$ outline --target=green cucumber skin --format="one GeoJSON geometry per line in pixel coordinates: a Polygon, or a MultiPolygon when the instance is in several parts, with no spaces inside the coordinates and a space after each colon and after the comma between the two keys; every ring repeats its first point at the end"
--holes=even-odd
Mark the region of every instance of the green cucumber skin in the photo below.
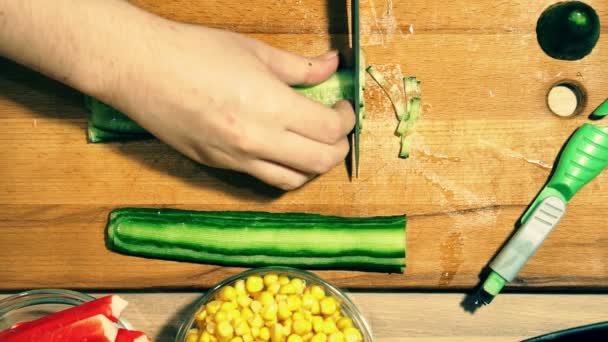
{"type": "Polygon", "coordinates": [[[85,99],[85,106],[87,102],[90,107],[91,113],[90,121],[94,127],[106,131],[134,134],[140,134],[147,133],[145,129],[144,129],[125,115],[106,104],[96,99],[85,99]]]}
{"type": "Polygon", "coordinates": [[[278,265],[312,269],[336,269],[399,273],[403,273],[405,265],[405,235],[406,215],[362,218],[351,218],[298,213],[237,212],[233,211],[210,212],[180,210],[176,209],[121,208],[111,212],[107,228],[107,242],[110,249],[126,254],[173,260],[198,262],[228,266],[252,267],[278,265]]]}

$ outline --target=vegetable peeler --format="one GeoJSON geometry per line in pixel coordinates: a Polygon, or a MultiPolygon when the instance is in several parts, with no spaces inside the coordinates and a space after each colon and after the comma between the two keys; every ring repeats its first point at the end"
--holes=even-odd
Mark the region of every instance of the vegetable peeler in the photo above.
{"type": "Polygon", "coordinates": [[[512,281],[544,241],[565,214],[568,203],[581,188],[601,173],[608,164],[608,128],[585,123],[575,131],[563,149],[555,170],[548,182],[532,203],[521,219],[521,225],[503,248],[489,264],[490,272],[477,293],[476,298],[476,304],[489,304],[508,282],[512,281]]]}

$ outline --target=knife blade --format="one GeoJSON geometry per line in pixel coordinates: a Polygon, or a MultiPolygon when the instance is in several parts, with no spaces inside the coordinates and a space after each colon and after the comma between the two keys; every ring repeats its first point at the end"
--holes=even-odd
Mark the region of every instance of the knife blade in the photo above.
{"type": "Polygon", "coordinates": [[[360,154],[359,150],[360,142],[360,99],[361,93],[359,73],[361,69],[360,62],[361,64],[360,55],[360,40],[359,17],[359,0],[351,0],[351,45],[353,53],[354,80],[353,85],[354,86],[353,93],[353,105],[356,119],[355,124],[353,148],[354,150],[354,159],[355,177],[358,178],[359,170],[359,164],[360,154]]]}

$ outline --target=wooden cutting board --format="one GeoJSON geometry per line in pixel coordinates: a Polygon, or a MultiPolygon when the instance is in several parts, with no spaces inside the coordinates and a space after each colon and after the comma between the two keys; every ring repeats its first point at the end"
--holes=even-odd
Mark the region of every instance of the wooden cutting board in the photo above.
{"type": "MultiPolygon", "coordinates": [[[[408,267],[404,275],[351,272],[318,272],[340,286],[355,288],[471,288],[477,284],[479,272],[513,230],[513,225],[548,178],[555,157],[566,138],[581,124],[588,121],[587,114],[608,95],[608,45],[605,28],[595,52],[579,62],[552,61],[537,45],[534,29],[538,16],[552,1],[435,1],[421,0],[399,1],[363,0],[361,4],[363,43],[369,62],[393,76],[414,75],[423,81],[424,115],[418,126],[410,160],[397,159],[399,144],[393,133],[396,124],[393,113],[380,89],[368,77],[368,114],[362,138],[360,178],[350,183],[345,167],[338,167],[298,191],[282,194],[242,176],[198,166],[158,141],[89,145],[85,139],[86,113],[78,93],[2,59],[0,65],[0,289],[55,287],[84,288],[172,288],[210,286],[241,269],[129,257],[110,252],[104,247],[103,235],[108,211],[118,206],[162,206],[206,210],[240,210],[301,211],[350,216],[408,214],[408,267]],[[549,86],[563,79],[578,80],[588,94],[584,114],[565,120],[549,113],[545,101],[549,86]]],[[[173,19],[239,31],[284,49],[312,56],[347,43],[347,8],[342,1],[306,0],[259,0],[242,5],[233,1],[141,0],[132,2],[144,8],[173,19]]],[[[608,288],[608,234],[605,217],[608,210],[608,174],[603,174],[584,188],[571,203],[566,217],[521,273],[513,288],[608,288]]],[[[604,22],[608,22],[608,2],[590,1],[604,22]]]]}

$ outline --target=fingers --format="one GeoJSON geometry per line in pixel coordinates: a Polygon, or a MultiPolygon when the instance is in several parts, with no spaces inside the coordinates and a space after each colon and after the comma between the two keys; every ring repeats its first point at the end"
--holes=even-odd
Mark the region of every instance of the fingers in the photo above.
{"type": "Polygon", "coordinates": [[[296,189],[302,186],[312,178],[312,175],[308,175],[273,162],[256,159],[251,159],[246,166],[246,172],[266,183],[287,191],[296,189]]]}
{"type": "Polygon", "coordinates": [[[349,143],[347,137],[345,136],[334,144],[330,145],[321,143],[291,132],[285,132],[280,138],[279,142],[270,141],[262,146],[258,152],[260,158],[272,161],[299,171],[306,174],[323,174],[329,171],[344,160],[349,150],[349,143]]]}
{"type": "Polygon", "coordinates": [[[338,142],[352,131],[355,123],[355,115],[351,104],[347,101],[340,101],[334,105],[333,109],[322,105],[310,100],[303,98],[300,103],[294,105],[295,110],[287,114],[285,126],[288,130],[313,140],[323,143],[332,145],[338,142]]]}
{"type": "Polygon", "coordinates": [[[334,50],[315,58],[308,58],[280,49],[271,46],[256,40],[251,40],[251,46],[256,54],[280,80],[290,85],[313,85],[321,83],[334,73],[336,72],[339,63],[338,52],[334,50]]]}

